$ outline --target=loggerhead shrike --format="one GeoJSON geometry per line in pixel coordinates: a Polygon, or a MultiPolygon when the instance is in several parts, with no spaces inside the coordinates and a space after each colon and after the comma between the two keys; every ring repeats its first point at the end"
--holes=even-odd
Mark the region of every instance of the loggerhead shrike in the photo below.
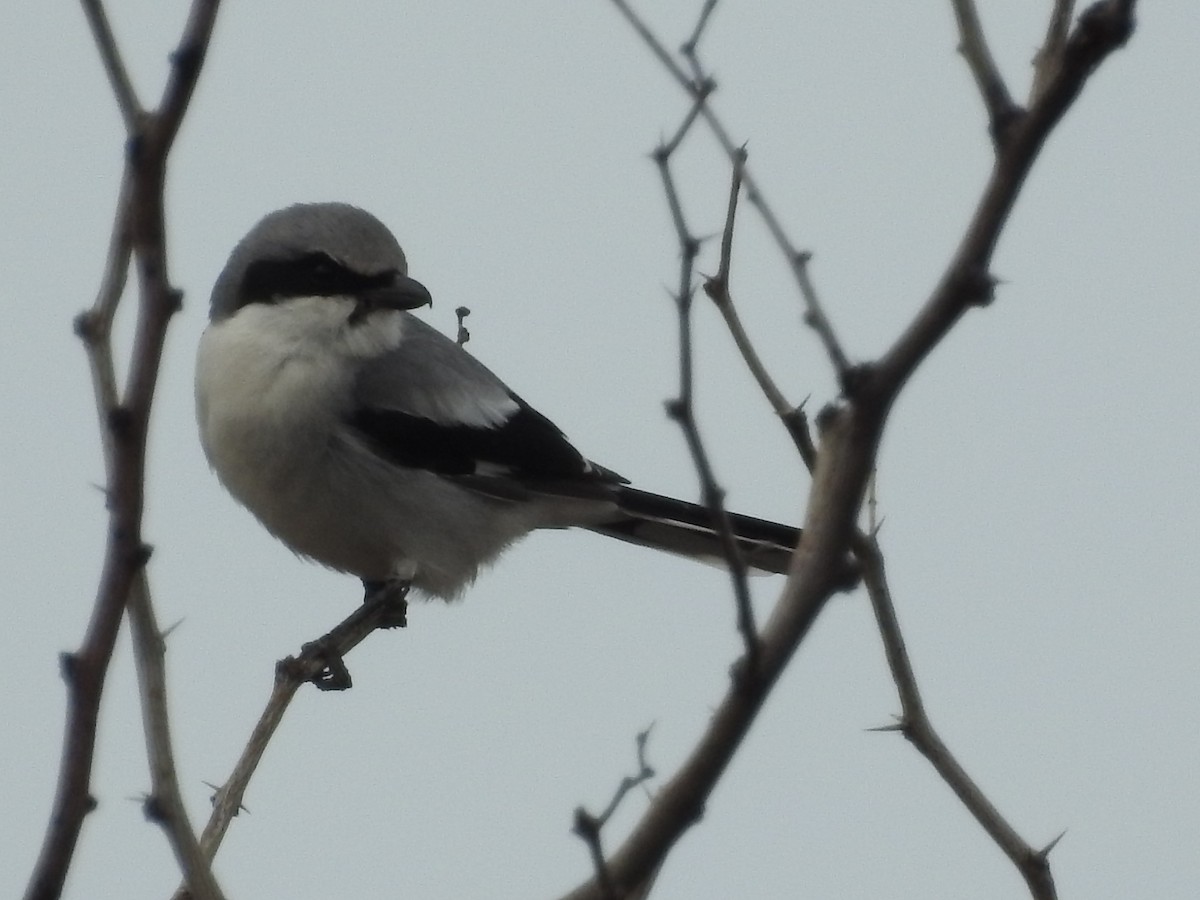
{"type": "MultiPolygon", "coordinates": [[[[707,508],[628,487],[626,479],[582,456],[555,427],[460,346],[408,312],[432,302],[428,290],[408,276],[405,254],[387,227],[369,213],[345,203],[293,205],[265,216],[236,246],[212,290],[210,323],[199,343],[196,378],[197,413],[203,449],[222,483],[267,529],[298,554],[362,579],[368,590],[397,582],[437,597],[455,598],[504,548],[534,529],[576,526],[642,545],[719,563],[722,551],[707,508]]],[[[751,568],[785,573],[800,532],[780,524],[734,514],[731,527],[751,568]]]]}

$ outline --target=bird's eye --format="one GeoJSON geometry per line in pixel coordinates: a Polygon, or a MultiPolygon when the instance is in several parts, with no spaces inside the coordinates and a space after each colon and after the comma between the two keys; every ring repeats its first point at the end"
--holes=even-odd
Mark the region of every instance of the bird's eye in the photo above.
{"type": "Polygon", "coordinates": [[[345,269],[334,260],[325,254],[310,254],[304,261],[309,272],[313,276],[325,280],[333,277],[345,269]]]}

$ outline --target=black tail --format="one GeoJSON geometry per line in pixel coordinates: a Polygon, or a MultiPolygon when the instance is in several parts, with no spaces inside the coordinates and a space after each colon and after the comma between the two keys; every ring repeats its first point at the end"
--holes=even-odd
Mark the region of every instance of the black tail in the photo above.
{"type": "MultiPolygon", "coordinates": [[[[587,526],[590,530],[632,543],[678,554],[721,565],[724,561],[722,545],[709,510],[704,506],[626,487],[616,489],[615,498],[624,517],[608,523],[587,526]]],[[[753,517],[729,513],[731,527],[744,560],[750,568],[770,573],[786,573],[801,535],[800,529],[753,517]]]]}

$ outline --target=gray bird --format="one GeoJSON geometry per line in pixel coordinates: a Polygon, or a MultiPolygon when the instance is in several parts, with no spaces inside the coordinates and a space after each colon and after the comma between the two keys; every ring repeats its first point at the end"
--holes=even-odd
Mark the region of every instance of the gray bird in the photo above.
{"type": "MultiPolygon", "coordinates": [[[[447,600],[456,596],[505,548],[534,529],[577,526],[645,546],[719,563],[723,555],[707,508],[635,489],[619,475],[584,458],[556,428],[464,349],[408,312],[431,302],[428,290],[408,275],[405,255],[391,232],[373,215],[344,203],[291,205],[266,216],[236,245],[212,292],[210,322],[199,343],[195,388],[200,437],[209,462],[228,491],[295,553],[362,579],[368,590],[398,583],[447,600]]],[[[795,528],[735,514],[731,524],[748,565],[767,572],[785,573],[800,534],[795,528]]]]}

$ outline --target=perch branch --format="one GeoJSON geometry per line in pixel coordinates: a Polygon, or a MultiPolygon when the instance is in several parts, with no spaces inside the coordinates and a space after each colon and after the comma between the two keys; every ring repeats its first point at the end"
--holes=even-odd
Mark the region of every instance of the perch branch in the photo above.
{"type": "MultiPolygon", "coordinates": [[[[330,660],[345,656],[373,632],[396,621],[396,599],[385,591],[375,591],[350,615],[321,638],[305,645],[297,656],[286,657],[277,663],[272,691],[244,749],[230,776],[213,797],[213,808],[200,840],[201,851],[210,862],[214,858],[232,820],[243,807],[244,794],[268,745],[298,689],[308,681],[321,687],[329,677],[330,660]]],[[[181,886],[173,900],[188,900],[194,896],[181,886]]]]}

